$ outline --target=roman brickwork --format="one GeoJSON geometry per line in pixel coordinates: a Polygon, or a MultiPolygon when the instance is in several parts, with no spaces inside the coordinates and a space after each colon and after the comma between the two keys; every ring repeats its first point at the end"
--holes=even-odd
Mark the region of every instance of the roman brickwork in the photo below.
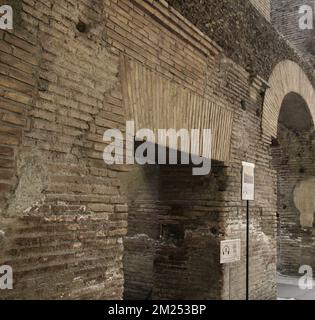
{"type": "MultiPolygon", "coordinates": [[[[311,88],[310,96],[300,93],[306,100],[311,99],[315,80],[312,67],[279,35],[268,21],[247,0],[199,2],[201,1],[98,0],[93,2],[84,0],[22,0],[16,10],[19,17],[12,32],[0,32],[0,107],[1,111],[0,152],[1,175],[0,264],[12,265],[14,273],[14,291],[0,291],[0,298],[105,299],[190,299],[243,299],[245,295],[245,223],[246,203],[241,200],[241,161],[255,162],[256,166],[256,200],[250,204],[251,221],[250,228],[250,299],[272,299],[276,297],[277,178],[270,148],[282,101],[267,84],[269,80],[278,79],[277,86],[289,91],[297,88],[288,84],[288,76],[300,88],[311,88]],[[106,165],[103,160],[104,130],[116,128],[124,132],[126,120],[135,120],[137,127],[202,128],[210,126],[213,131],[213,169],[208,176],[192,176],[191,168],[179,165],[153,166],[106,165]],[[230,265],[220,265],[220,239],[241,239],[241,261],[230,265]],[[295,75],[272,71],[287,67],[298,71],[295,75]]],[[[314,106],[308,106],[313,118],[314,106]]]]}
{"type": "MultiPolygon", "coordinates": [[[[308,117],[300,115],[301,103],[299,98],[292,99],[292,97],[285,102],[282,108],[291,112],[291,118],[294,122],[289,123],[289,128],[282,123],[278,130],[279,136],[279,146],[274,148],[275,155],[274,156],[275,162],[278,172],[278,203],[279,225],[278,268],[280,273],[287,275],[298,275],[299,268],[303,265],[311,265],[314,269],[313,250],[313,234],[314,232],[312,223],[314,212],[312,205],[314,196],[308,193],[307,189],[312,189],[312,183],[304,190],[304,199],[295,199],[298,187],[311,183],[314,176],[314,154],[313,150],[314,140],[313,124],[308,122],[308,117]],[[311,219],[309,223],[301,217],[309,215],[311,219]],[[304,213],[304,206],[310,207],[310,213],[304,213]],[[304,126],[300,127],[303,122],[304,126]]],[[[272,0],[272,22],[282,35],[300,51],[304,58],[308,60],[314,65],[314,25],[309,29],[303,30],[299,28],[299,21],[303,14],[299,13],[300,6],[307,5],[312,10],[311,15],[315,11],[314,1],[290,1],[272,0]]],[[[309,101],[308,105],[313,102],[309,101]]]]}
{"type": "Polygon", "coordinates": [[[139,186],[129,185],[129,205],[128,234],[125,240],[125,255],[124,259],[125,279],[125,299],[171,299],[175,297],[179,299],[220,299],[222,288],[222,279],[223,270],[220,264],[219,250],[219,242],[224,232],[224,225],[221,219],[224,209],[219,208],[226,185],[225,167],[217,163],[213,166],[211,175],[204,177],[191,177],[192,166],[171,165],[165,166],[137,167],[129,176],[142,182],[139,186]]]}
{"type": "Polygon", "coordinates": [[[313,223],[314,207],[313,181],[315,176],[314,169],[314,131],[313,129],[299,133],[293,131],[282,125],[279,134],[279,145],[274,147],[273,154],[278,172],[278,205],[279,225],[278,270],[281,274],[297,276],[302,265],[310,265],[313,269],[315,265],[314,256],[314,227],[313,223]],[[296,189],[300,184],[305,182],[310,182],[305,190],[303,190],[303,196],[302,203],[311,208],[310,214],[312,219],[311,225],[306,224],[301,215],[304,214],[295,198],[296,189]]]}
{"type": "Polygon", "coordinates": [[[11,265],[14,271],[14,290],[0,292],[1,298],[44,298],[65,299],[88,298],[107,299],[120,298],[123,292],[122,237],[126,234],[127,220],[127,208],[118,188],[117,171],[103,165],[100,141],[105,127],[114,126],[123,128],[124,114],[118,76],[119,69],[118,57],[109,50],[104,34],[105,15],[103,2],[98,2],[92,9],[83,1],[22,1],[20,14],[21,20],[16,22],[14,32],[1,32],[1,160],[3,173],[1,177],[1,228],[2,232],[0,260],[2,264],[11,265]],[[81,19],[89,24],[89,34],[84,34],[78,30],[81,19]]]}
{"type": "Polygon", "coordinates": [[[300,18],[307,12],[299,13],[299,9],[303,6],[309,6],[311,15],[315,22],[314,14],[315,6],[313,0],[271,0],[272,14],[272,23],[277,29],[285,38],[299,50],[301,51],[305,58],[309,60],[315,66],[315,38],[314,21],[311,29],[305,29],[303,30],[299,28],[299,24],[300,18]]]}

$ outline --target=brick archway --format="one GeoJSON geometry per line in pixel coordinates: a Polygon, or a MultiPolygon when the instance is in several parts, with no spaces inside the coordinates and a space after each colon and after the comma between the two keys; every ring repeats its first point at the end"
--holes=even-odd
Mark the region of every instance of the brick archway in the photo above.
{"type": "Polygon", "coordinates": [[[272,167],[275,171],[276,182],[277,206],[277,251],[278,293],[280,298],[288,293],[283,293],[284,277],[295,277],[299,275],[299,268],[303,265],[314,266],[315,261],[312,257],[312,244],[314,240],[312,233],[313,225],[308,210],[313,204],[312,194],[305,192],[305,184],[308,190],[312,190],[308,182],[315,174],[313,162],[315,155],[312,147],[314,136],[315,102],[315,89],[299,65],[289,60],[281,62],[275,67],[269,80],[270,87],[266,93],[263,112],[262,129],[265,139],[276,138],[271,145],[272,167]],[[302,197],[299,187],[302,183],[303,193],[302,197]],[[305,232],[307,227],[309,232],[305,232]]]}
{"type": "Polygon", "coordinates": [[[263,110],[262,129],[264,134],[270,137],[277,137],[278,122],[281,106],[286,95],[291,92],[294,92],[300,95],[305,101],[308,107],[314,123],[315,121],[315,92],[314,88],[306,75],[299,65],[289,60],[284,60],[277,64],[272,73],[269,79],[270,88],[266,92],[263,110]]]}

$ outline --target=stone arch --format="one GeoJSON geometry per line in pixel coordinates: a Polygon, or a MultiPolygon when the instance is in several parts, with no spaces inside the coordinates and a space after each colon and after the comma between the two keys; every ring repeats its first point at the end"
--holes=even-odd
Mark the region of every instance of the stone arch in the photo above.
{"type": "Polygon", "coordinates": [[[311,256],[313,239],[312,232],[305,232],[307,228],[313,228],[313,219],[314,205],[312,188],[314,184],[313,176],[315,172],[313,164],[314,154],[312,143],[314,136],[315,102],[315,91],[311,82],[298,64],[288,60],[284,60],[275,67],[269,79],[270,88],[266,91],[263,114],[262,125],[263,134],[266,140],[277,137],[271,145],[272,164],[271,168],[275,170],[277,205],[277,269],[280,274],[288,276],[298,276],[299,268],[303,264],[313,266],[315,262],[311,256]]]}
{"type": "Polygon", "coordinates": [[[263,110],[262,129],[264,134],[271,137],[276,137],[277,133],[279,116],[283,101],[289,92],[293,92],[301,96],[305,101],[308,107],[314,124],[315,116],[315,90],[308,78],[300,66],[295,62],[288,60],[284,60],[277,64],[272,73],[269,79],[270,88],[266,92],[263,110]]]}

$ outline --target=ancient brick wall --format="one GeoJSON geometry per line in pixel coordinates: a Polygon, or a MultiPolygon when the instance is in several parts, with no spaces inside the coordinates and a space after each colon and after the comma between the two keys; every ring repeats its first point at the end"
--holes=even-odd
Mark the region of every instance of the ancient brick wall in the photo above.
{"type": "Polygon", "coordinates": [[[0,256],[1,264],[12,265],[14,272],[14,291],[0,291],[0,297],[73,299],[80,298],[121,298],[123,289],[122,255],[123,247],[122,237],[126,232],[127,207],[118,190],[117,172],[103,164],[101,139],[105,126],[122,126],[124,119],[118,76],[118,58],[108,50],[106,41],[103,37],[105,20],[103,1],[89,5],[83,1],[21,1],[20,21],[15,20],[14,32],[1,32],[0,48],[1,52],[1,164],[2,176],[1,229],[3,233],[0,256]],[[81,33],[76,26],[81,19],[89,23],[89,35],[81,33]]]}
{"type": "Polygon", "coordinates": [[[191,177],[192,166],[170,165],[166,166],[159,166],[141,167],[130,173],[131,178],[138,177],[137,181],[146,181],[136,186],[129,186],[128,198],[129,202],[128,234],[125,240],[124,266],[125,274],[125,299],[220,299],[222,288],[222,269],[219,256],[219,240],[224,231],[224,226],[221,220],[221,213],[222,209],[217,207],[217,203],[222,201],[221,195],[225,188],[225,182],[224,167],[217,165],[213,168],[213,173],[208,177],[191,177]],[[144,178],[139,180],[139,174],[144,178]]]}
{"type": "MultiPolygon", "coordinates": [[[[123,257],[123,239],[127,232],[127,215],[130,214],[130,232],[125,242],[125,261],[137,271],[138,246],[142,244],[147,251],[143,258],[144,278],[133,278],[132,268],[126,270],[126,280],[135,291],[127,290],[126,294],[142,294],[142,289],[136,283],[146,280],[145,292],[151,287],[154,280],[152,240],[158,235],[157,230],[150,234],[147,242],[136,243],[137,234],[151,232],[157,225],[137,224],[143,217],[134,215],[138,207],[130,205],[124,175],[133,168],[105,165],[102,158],[104,130],[111,128],[125,129],[125,99],[121,66],[124,59],[135,60],[181,88],[188,89],[216,104],[233,114],[233,127],[228,160],[223,164],[226,183],[218,185],[219,190],[211,186],[212,181],[197,180],[189,198],[196,201],[193,208],[184,209],[192,223],[188,223],[184,249],[173,247],[167,243],[155,253],[157,276],[170,274],[162,266],[166,258],[174,257],[169,266],[174,268],[174,282],[171,287],[162,279],[156,284],[155,293],[158,298],[190,297],[194,294],[201,298],[245,298],[245,203],[240,200],[241,160],[254,161],[257,166],[256,202],[251,205],[251,298],[274,298],[276,294],[275,286],[276,254],[276,187],[275,170],[271,168],[270,137],[262,134],[261,127],[264,86],[260,76],[267,80],[274,66],[283,59],[291,59],[301,64],[311,77],[311,70],[276,33],[269,24],[249,3],[242,1],[213,1],[189,7],[195,1],[171,1],[191,22],[163,1],[121,0],[74,1],[22,0],[21,20],[12,33],[0,32],[1,67],[1,162],[2,177],[0,261],[13,266],[15,286],[13,291],[0,292],[1,297],[28,298],[101,299],[122,298],[124,282],[123,257]],[[218,266],[218,241],[227,237],[242,238],[242,261],[230,266],[218,266]],[[205,24],[219,19],[209,13],[226,17],[228,23],[212,28],[205,24]],[[201,291],[190,291],[184,283],[188,274],[192,279],[190,283],[201,291]],[[263,38],[256,42],[258,32],[263,38]],[[237,21],[241,29],[234,28],[237,21]],[[207,267],[214,272],[210,276],[207,267]]],[[[135,175],[135,184],[141,184],[140,193],[150,195],[151,209],[157,204],[152,185],[154,181],[147,183],[135,175]]],[[[168,214],[178,216],[176,208],[185,199],[175,178],[169,185],[176,194],[176,206],[168,214]]],[[[163,198],[168,205],[170,200],[165,193],[163,198]]],[[[165,167],[165,178],[171,175],[165,167]]],[[[188,180],[185,187],[190,188],[188,180]]]]}
{"type": "Polygon", "coordinates": [[[220,254],[219,244],[224,232],[224,223],[222,219],[225,210],[218,203],[222,202],[226,184],[225,168],[220,164],[213,163],[211,175],[203,177],[196,176],[191,177],[191,166],[160,166],[160,204],[166,208],[159,216],[159,222],[161,226],[161,237],[157,249],[154,268],[155,280],[153,297],[160,299],[170,299],[174,297],[179,299],[208,300],[222,298],[223,276],[223,268],[220,264],[220,254]]]}
{"type": "MultiPolygon", "coordinates": [[[[298,276],[300,266],[305,265],[315,268],[314,249],[314,228],[304,226],[301,222],[301,213],[298,209],[294,199],[294,191],[298,184],[315,176],[314,161],[315,157],[314,148],[314,131],[312,130],[297,134],[297,133],[281,125],[279,132],[279,146],[273,148],[273,152],[274,164],[277,169],[278,175],[278,208],[279,230],[278,261],[278,268],[279,272],[285,275],[289,275],[298,276]]],[[[313,200],[307,198],[303,201],[313,202],[313,200]]]]}
{"type": "MultiPolygon", "coordinates": [[[[227,0],[215,0],[203,2],[196,0],[169,0],[168,3],[173,6],[203,32],[223,48],[226,55],[245,69],[253,76],[258,74],[267,80],[275,66],[281,61],[288,59],[298,63],[304,70],[314,85],[314,68],[310,65],[304,62],[299,53],[293,48],[287,42],[277,31],[272,24],[266,22],[266,20],[258,11],[254,9],[250,1],[238,0],[233,1],[227,0]]],[[[291,8],[291,6],[286,6],[286,8],[291,8]]]]}
{"type": "MultiPolygon", "coordinates": [[[[253,82],[249,73],[225,57],[210,58],[213,56],[212,50],[205,49],[209,56],[204,56],[203,46],[199,46],[199,50],[192,46],[194,42],[185,44],[182,39],[169,32],[170,29],[155,23],[154,19],[146,15],[144,16],[151,22],[141,26],[147,25],[150,29],[153,25],[160,29],[155,33],[159,34],[158,43],[162,52],[172,50],[167,62],[159,60],[152,64],[154,60],[149,47],[145,45],[147,55],[146,58],[138,57],[132,51],[128,54],[150,66],[173,80],[198,92],[202,88],[196,83],[204,83],[204,93],[208,97],[234,111],[234,122],[230,162],[231,166],[228,170],[226,187],[220,195],[225,200],[208,206],[215,206],[220,219],[227,221],[225,234],[221,239],[230,236],[242,238],[242,262],[224,269],[225,275],[223,283],[224,289],[219,296],[226,298],[244,298],[245,278],[245,243],[244,234],[245,204],[240,201],[241,160],[248,159],[258,163],[258,188],[257,202],[253,209],[252,245],[251,252],[253,256],[251,272],[252,286],[252,298],[269,298],[275,296],[276,290],[274,277],[276,268],[275,253],[276,246],[275,241],[276,219],[275,210],[276,201],[275,192],[275,172],[269,168],[270,157],[268,139],[262,139],[260,132],[260,122],[262,102],[261,89],[261,82],[257,80],[253,82]],[[189,73],[185,73],[191,62],[191,55],[181,56],[186,47],[186,52],[192,50],[198,57],[198,69],[192,69],[189,73]],[[173,47],[180,50],[174,50],[168,47],[164,47],[167,43],[168,37],[172,37],[173,47]],[[248,100],[247,110],[243,111],[240,106],[242,98],[248,100]],[[186,74],[185,78],[180,77],[179,69],[186,74]],[[177,65],[183,58],[185,62],[181,67],[177,65]],[[229,268],[232,275],[228,281],[229,268]],[[230,293],[228,283],[232,283],[230,293]],[[192,75],[194,81],[190,81],[192,75]]],[[[221,282],[219,272],[216,277],[216,285],[221,282]]],[[[180,292],[184,296],[185,290],[174,292],[178,298],[180,292]]],[[[113,34],[120,42],[124,41],[117,34],[113,34]]],[[[120,24],[124,29],[129,30],[128,26],[120,24]]],[[[192,28],[189,36],[195,35],[192,28]]],[[[164,12],[168,13],[163,8],[157,7],[164,12]]],[[[150,12],[159,12],[149,8],[150,12]]],[[[135,14],[129,11],[130,16],[135,14]]]]}
{"type": "Polygon", "coordinates": [[[313,24],[312,29],[308,29],[302,30],[299,27],[299,21],[303,14],[300,14],[299,11],[300,7],[304,5],[308,5],[312,10],[312,15],[314,20],[314,1],[310,0],[271,0],[272,8],[272,23],[277,29],[287,39],[299,50],[303,53],[304,57],[310,60],[313,65],[315,65],[315,40],[314,21],[313,24]]]}
{"type": "Polygon", "coordinates": [[[160,225],[158,219],[160,212],[164,208],[160,205],[159,198],[159,170],[157,166],[136,166],[127,174],[123,174],[121,178],[123,182],[123,188],[128,200],[128,233],[124,240],[124,273],[125,277],[124,294],[124,299],[148,299],[152,298],[154,282],[154,262],[158,241],[160,237],[160,225]],[[138,185],[133,185],[136,180],[138,185]]]}
{"type": "MultiPolygon", "coordinates": [[[[279,139],[280,145],[272,151],[274,152],[275,166],[278,171],[278,204],[279,226],[278,267],[279,272],[288,275],[297,275],[301,265],[311,265],[314,269],[313,248],[313,232],[312,228],[306,228],[301,225],[300,217],[300,213],[294,202],[294,191],[299,182],[306,180],[314,176],[314,150],[313,152],[314,139],[312,131],[301,133],[298,135],[286,128],[281,126],[279,130],[279,139]]],[[[299,21],[303,14],[299,13],[300,7],[306,5],[312,9],[314,15],[314,1],[290,0],[291,1],[272,0],[272,23],[283,36],[302,53],[305,59],[310,61],[315,67],[315,63],[314,20],[312,29],[301,30],[299,26],[299,21]]],[[[294,116],[297,121],[297,111],[296,111],[294,116]]]]}

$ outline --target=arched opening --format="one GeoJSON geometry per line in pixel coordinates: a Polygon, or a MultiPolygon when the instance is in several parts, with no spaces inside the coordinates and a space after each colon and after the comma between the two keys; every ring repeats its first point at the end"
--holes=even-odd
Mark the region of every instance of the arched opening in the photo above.
{"type": "Polygon", "coordinates": [[[278,128],[278,135],[282,127],[286,127],[289,130],[295,131],[295,132],[312,130],[313,126],[313,122],[311,114],[306,102],[302,96],[294,92],[290,92],[292,93],[287,94],[284,99],[281,106],[279,118],[278,123],[279,123],[278,128]]]}
{"type": "Polygon", "coordinates": [[[280,298],[295,298],[299,297],[306,298],[305,294],[315,294],[308,291],[301,291],[298,286],[299,280],[302,276],[299,271],[312,270],[315,266],[313,259],[315,255],[313,242],[313,221],[312,202],[315,198],[310,190],[315,190],[313,183],[314,169],[314,131],[313,127],[315,116],[315,92],[314,87],[301,67],[295,62],[288,60],[284,60],[276,65],[268,81],[268,87],[264,99],[262,125],[262,133],[266,142],[272,144],[272,156],[275,182],[277,179],[277,193],[272,200],[272,206],[279,217],[278,221],[279,227],[276,235],[278,272],[278,290],[280,298]]]}
{"type": "Polygon", "coordinates": [[[298,273],[307,266],[315,270],[315,225],[314,221],[315,205],[315,156],[314,125],[309,106],[301,95],[295,92],[290,92],[283,99],[279,113],[277,135],[272,142],[272,154],[273,164],[277,174],[277,216],[278,220],[277,243],[278,294],[280,298],[307,299],[308,295],[314,296],[314,292],[301,290],[299,286],[299,280],[302,274],[298,273]]]}

